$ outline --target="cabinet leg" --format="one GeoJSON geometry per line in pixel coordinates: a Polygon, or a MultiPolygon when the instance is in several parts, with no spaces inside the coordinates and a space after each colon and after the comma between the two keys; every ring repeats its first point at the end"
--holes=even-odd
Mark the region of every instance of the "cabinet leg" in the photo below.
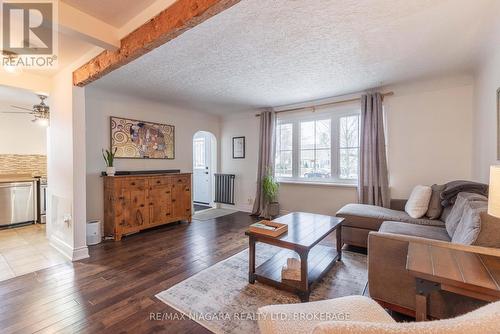
{"type": "Polygon", "coordinates": [[[122,234],[115,234],[114,239],[114,241],[121,241],[122,237],[122,234]]]}
{"type": "Polygon", "coordinates": [[[427,307],[428,303],[427,296],[424,294],[416,294],[416,300],[415,298],[416,304],[416,309],[415,313],[416,315],[416,321],[426,321],[427,319],[427,307]]]}

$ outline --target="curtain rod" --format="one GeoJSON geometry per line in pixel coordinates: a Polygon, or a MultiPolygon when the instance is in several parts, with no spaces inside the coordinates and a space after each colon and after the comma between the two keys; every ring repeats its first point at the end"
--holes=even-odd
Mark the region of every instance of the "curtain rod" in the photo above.
{"type": "MultiPolygon", "coordinates": [[[[334,105],[343,103],[359,101],[361,100],[361,97],[357,97],[359,98],[354,98],[343,100],[336,101],[328,103],[321,104],[308,107],[303,107],[288,109],[283,110],[275,111],[275,114],[289,112],[303,110],[312,109],[313,113],[315,109],[316,108],[326,106],[334,105]]],[[[391,96],[395,94],[391,91],[386,93],[381,94],[383,98],[387,96],[391,96]]],[[[255,116],[260,118],[260,114],[256,114],[255,116]]]]}

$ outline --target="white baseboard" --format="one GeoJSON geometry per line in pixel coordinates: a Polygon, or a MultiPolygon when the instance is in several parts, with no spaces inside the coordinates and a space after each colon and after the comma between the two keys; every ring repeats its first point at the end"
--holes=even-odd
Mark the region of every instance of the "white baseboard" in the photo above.
{"type": "Polygon", "coordinates": [[[71,261],[75,261],[83,259],[89,257],[88,248],[87,246],[83,246],[78,248],[74,248],[69,245],[65,242],[55,236],[50,236],[50,245],[60,252],[63,255],[71,261]]]}

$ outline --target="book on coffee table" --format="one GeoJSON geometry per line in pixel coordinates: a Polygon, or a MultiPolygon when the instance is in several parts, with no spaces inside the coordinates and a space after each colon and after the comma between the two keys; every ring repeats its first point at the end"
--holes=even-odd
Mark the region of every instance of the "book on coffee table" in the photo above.
{"type": "Polygon", "coordinates": [[[288,225],[267,220],[263,220],[252,224],[249,228],[249,232],[253,233],[260,234],[272,237],[277,237],[284,233],[288,231],[288,225]]]}

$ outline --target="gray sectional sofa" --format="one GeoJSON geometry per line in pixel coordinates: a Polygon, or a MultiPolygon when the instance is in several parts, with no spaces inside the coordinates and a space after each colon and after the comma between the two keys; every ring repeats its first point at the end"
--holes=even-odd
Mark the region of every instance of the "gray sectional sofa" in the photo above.
{"type": "MultiPolygon", "coordinates": [[[[493,255],[500,256],[500,220],[487,214],[487,198],[481,195],[468,193],[459,193],[454,204],[444,209],[438,219],[413,219],[404,212],[404,201],[393,201],[391,209],[359,204],[349,204],[342,208],[337,215],[345,218],[342,231],[344,244],[368,247],[368,271],[370,296],[384,306],[401,313],[414,315],[415,305],[415,280],[406,270],[406,259],[409,242],[424,242],[457,249],[473,249],[493,255]]],[[[467,312],[484,304],[480,301],[445,292],[433,292],[430,297],[429,315],[434,318],[446,318],[467,312]]]]}

